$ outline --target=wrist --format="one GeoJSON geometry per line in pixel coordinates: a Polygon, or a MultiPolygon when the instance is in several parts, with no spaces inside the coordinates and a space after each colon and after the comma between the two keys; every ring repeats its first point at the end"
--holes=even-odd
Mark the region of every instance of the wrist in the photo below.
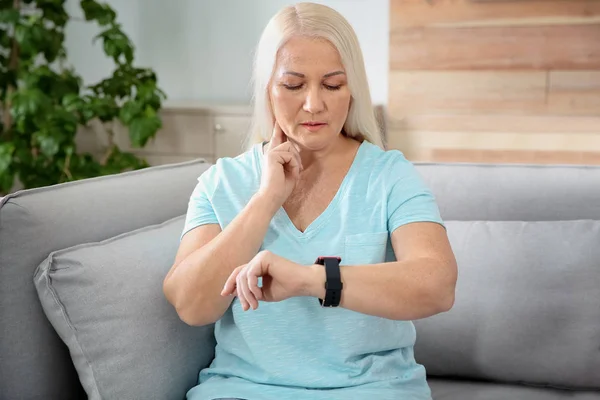
{"type": "Polygon", "coordinates": [[[306,271],[303,275],[303,296],[306,296],[318,298],[324,298],[325,294],[325,289],[326,275],[324,267],[322,265],[314,264],[313,265],[302,267],[306,271]]]}
{"type": "Polygon", "coordinates": [[[260,191],[252,196],[251,202],[258,204],[261,208],[265,210],[273,217],[282,205],[271,196],[260,191]]]}

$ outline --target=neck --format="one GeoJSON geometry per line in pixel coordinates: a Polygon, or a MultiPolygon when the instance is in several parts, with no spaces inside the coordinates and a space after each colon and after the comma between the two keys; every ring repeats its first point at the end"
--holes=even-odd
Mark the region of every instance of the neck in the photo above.
{"type": "Polygon", "coordinates": [[[295,143],[295,145],[299,152],[304,169],[303,174],[310,172],[325,172],[337,167],[339,163],[346,161],[348,157],[348,153],[354,154],[360,143],[353,139],[340,135],[337,139],[333,141],[327,146],[316,150],[307,148],[295,143]]]}

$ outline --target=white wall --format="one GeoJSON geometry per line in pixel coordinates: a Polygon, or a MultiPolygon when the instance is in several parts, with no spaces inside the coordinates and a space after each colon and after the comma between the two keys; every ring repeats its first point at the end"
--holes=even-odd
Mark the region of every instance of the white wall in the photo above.
{"type": "MultiPolygon", "coordinates": [[[[209,102],[231,103],[248,102],[250,98],[250,81],[253,51],[263,28],[272,15],[282,7],[296,2],[281,0],[107,0],[117,12],[118,19],[136,47],[136,62],[140,66],[153,68],[157,73],[160,85],[166,93],[169,100],[193,100],[209,102]]],[[[362,47],[373,100],[377,104],[387,104],[389,29],[389,0],[314,0],[334,8],[344,15],[354,27],[362,47]]],[[[103,55],[99,41],[93,48],[90,43],[99,30],[94,24],[78,19],[71,22],[67,29],[66,44],[69,60],[82,75],[86,83],[94,83],[110,74],[113,67],[112,62],[103,55]]],[[[69,0],[68,8],[71,15],[82,17],[78,0],[69,0]]]]}

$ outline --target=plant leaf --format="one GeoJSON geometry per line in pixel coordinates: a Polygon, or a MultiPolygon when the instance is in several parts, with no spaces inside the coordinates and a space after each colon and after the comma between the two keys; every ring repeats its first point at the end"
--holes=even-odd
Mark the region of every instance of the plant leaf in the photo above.
{"type": "Polygon", "coordinates": [[[19,10],[12,8],[8,9],[4,9],[0,10],[0,23],[5,24],[13,24],[19,21],[20,17],[20,13],[19,10]]]}
{"type": "Polygon", "coordinates": [[[7,171],[3,173],[0,173],[0,192],[4,193],[8,193],[11,189],[14,183],[14,174],[9,171],[7,171]]]}
{"type": "Polygon", "coordinates": [[[116,18],[116,13],[111,7],[106,4],[101,4],[93,0],[81,0],[80,4],[82,9],[84,13],[84,16],[87,21],[95,20],[102,26],[108,25],[114,22],[116,18]]]}
{"type": "Polygon", "coordinates": [[[134,118],[141,114],[142,108],[142,104],[134,101],[128,101],[120,108],[119,118],[125,125],[129,125],[134,118]]]}
{"type": "Polygon", "coordinates": [[[48,157],[52,157],[57,154],[60,148],[60,141],[57,136],[50,133],[38,132],[33,135],[36,142],[40,145],[40,149],[42,153],[48,157]]]}
{"type": "Polygon", "coordinates": [[[15,150],[15,144],[11,142],[0,143],[0,174],[5,173],[9,168],[12,162],[13,158],[13,154],[15,150]]]}
{"type": "Polygon", "coordinates": [[[13,154],[15,150],[15,145],[11,142],[6,142],[4,143],[0,143],[0,193],[6,193],[12,188],[14,181],[15,169],[11,167],[14,161],[13,154]]]}
{"type": "Polygon", "coordinates": [[[146,116],[134,118],[129,126],[129,136],[133,147],[141,147],[145,146],[148,140],[155,135],[157,131],[162,125],[160,118],[155,113],[154,116],[146,116]]]}

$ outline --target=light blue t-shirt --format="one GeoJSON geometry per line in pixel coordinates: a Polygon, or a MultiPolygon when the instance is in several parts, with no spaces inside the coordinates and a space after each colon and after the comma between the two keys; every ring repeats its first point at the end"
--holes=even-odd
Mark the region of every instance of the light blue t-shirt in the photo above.
{"type": "MultiPolygon", "coordinates": [[[[275,303],[261,302],[258,309],[244,312],[237,297],[215,326],[216,348],[213,363],[199,373],[199,385],[188,391],[187,398],[191,400],[208,400],[231,397],[252,400],[346,400],[350,399],[405,400],[430,400],[431,396],[424,367],[415,361],[413,348],[417,336],[412,321],[394,321],[341,308],[322,308],[316,298],[297,297],[275,303]]],[[[319,255],[341,256],[343,265],[363,265],[395,260],[389,234],[400,226],[411,222],[428,221],[443,224],[433,195],[411,163],[397,150],[384,151],[377,146],[365,141],[360,146],[353,162],[335,197],[323,213],[302,232],[297,229],[281,207],[272,219],[260,250],[265,249],[302,265],[312,265],[319,255]]],[[[237,158],[223,158],[201,175],[191,197],[183,233],[203,224],[218,223],[224,229],[246,205],[259,188],[263,158],[262,145],[258,144],[237,158]]]]}

